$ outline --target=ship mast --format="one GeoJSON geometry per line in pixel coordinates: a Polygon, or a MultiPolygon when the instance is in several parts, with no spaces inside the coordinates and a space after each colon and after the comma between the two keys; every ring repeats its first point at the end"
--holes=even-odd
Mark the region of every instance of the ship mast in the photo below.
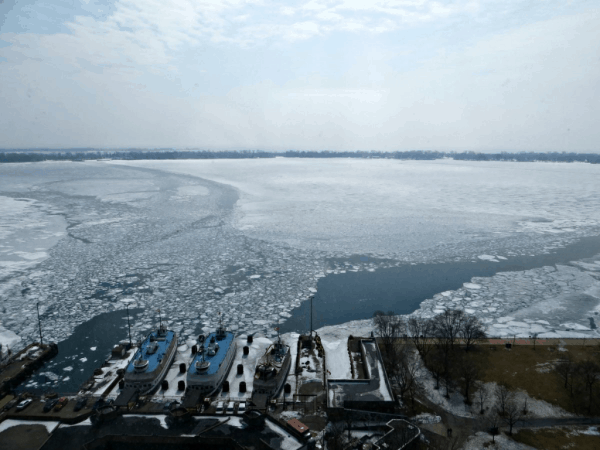
{"type": "Polygon", "coordinates": [[[132,346],[131,332],[130,321],[129,316],[128,303],[126,304],[127,314],[128,325],[129,333],[129,339],[130,349],[132,346]]]}
{"type": "Polygon", "coordinates": [[[313,325],[313,303],[314,295],[311,294],[309,298],[310,298],[310,335],[312,339],[313,325]]]}
{"type": "Polygon", "coordinates": [[[43,347],[43,341],[42,332],[41,321],[39,313],[39,303],[40,302],[36,303],[37,313],[39,329],[40,339],[40,347],[43,347]]]}

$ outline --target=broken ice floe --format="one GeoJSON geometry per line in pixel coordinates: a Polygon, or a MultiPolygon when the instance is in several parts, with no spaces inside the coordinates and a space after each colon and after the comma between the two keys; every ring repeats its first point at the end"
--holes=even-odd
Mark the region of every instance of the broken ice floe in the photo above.
{"type": "Polygon", "coordinates": [[[549,266],[518,272],[502,272],[490,277],[476,277],[456,291],[447,291],[436,295],[431,299],[425,300],[414,314],[420,316],[429,317],[449,309],[462,309],[466,312],[482,318],[490,336],[508,336],[527,337],[537,334],[539,338],[573,337],[579,338],[600,336],[596,323],[600,310],[600,282],[595,271],[595,266],[576,262],[568,265],[549,266]]]}

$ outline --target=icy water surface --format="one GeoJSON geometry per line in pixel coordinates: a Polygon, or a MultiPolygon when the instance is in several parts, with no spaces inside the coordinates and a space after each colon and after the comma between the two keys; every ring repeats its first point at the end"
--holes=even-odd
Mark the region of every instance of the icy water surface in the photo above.
{"type": "Polygon", "coordinates": [[[221,311],[224,324],[235,332],[274,335],[277,324],[286,323],[287,329],[305,330],[300,309],[313,289],[317,291],[316,308],[324,323],[337,323],[354,318],[369,318],[376,309],[432,314],[453,304],[478,313],[499,330],[513,331],[527,320],[545,320],[557,329],[582,331],[584,324],[589,328],[600,293],[596,272],[600,267],[591,257],[597,241],[580,239],[600,234],[600,168],[592,165],[430,162],[274,160],[268,161],[160,161],[11,164],[0,165],[0,341],[16,348],[37,339],[36,303],[40,306],[45,338],[59,343],[60,353],[57,365],[44,371],[71,389],[76,385],[75,371],[86,380],[88,368],[100,362],[92,350],[64,344],[91,324],[98,330],[118,325],[120,331],[95,346],[103,358],[124,334],[124,323],[111,317],[122,315],[126,304],[140,312],[132,318],[132,332],[137,340],[157,323],[157,309],[184,341],[215,327],[221,311]],[[542,266],[571,259],[584,264],[546,270],[542,266]],[[479,287],[460,288],[474,276],[486,277],[479,287]],[[556,303],[537,311],[537,301],[556,303]],[[522,321],[509,318],[522,313],[522,321]],[[552,310],[553,317],[540,317],[552,310]]]}
{"type": "MultiPolygon", "coordinates": [[[[409,314],[418,309],[423,301],[441,292],[458,289],[475,277],[490,277],[501,272],[517,272],[559,264],[591,257],[600,253],[600,237],[590,237],[543,255],[527,256],[515,256],[493,261],[477,259],[476,261],[429,264],[403,264],[398,267],[383,268],[372,271],[352,271],[356,264],[362,262],[367,264],[370,258],[362,256],[356,263],[337,261],[332,261],[332,266],[337,267],[336,271],[319,280],[313,303],[313,329],[371,317],[376,310],[393,311],[399,314],[409,314]]],[[[307,330],[310,326],[310,302],[305,302],[300,307],[293,310],[292,315],[281,327],[282,332],[307,330]]],[[[511,309],[509,300],[507,309],[511,309]]]]}

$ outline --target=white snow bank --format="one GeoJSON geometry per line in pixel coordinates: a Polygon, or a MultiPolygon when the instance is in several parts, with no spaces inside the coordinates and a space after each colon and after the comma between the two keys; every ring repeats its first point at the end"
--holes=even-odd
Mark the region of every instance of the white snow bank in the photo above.
{"type": "Polygon", "coordinates": [[[0,433],[12,427],[19,426],[25,426],[38,425],[45,426],[48,432],[48,433],[52,433],[56,429],[60,422],[50,421],[39,421],[21,420],[7,419],[0,423],[0,433]]]}
{"type": "Polygon", "coordinates": [[[12,348],[21,341],[21,338],[15,333],[0,326],[0,344],[2,344],[2,352],[5,353],[7,348],[12,348]]]}
{"type": "MultiPolygon", "coordinates": [[[[535,450],[534,448],[514,441],[503,434],[501,434],[495,437],[495,446],[490,446],[486,448],[501,450],[535,450]]],[[[462,448],[462,450],[479,450],[483,449],[485,444],[492,441],[492,437],[489,433],[483,432],[477,432],[474,436],[470,436],[465,444],[462,448]]]]}

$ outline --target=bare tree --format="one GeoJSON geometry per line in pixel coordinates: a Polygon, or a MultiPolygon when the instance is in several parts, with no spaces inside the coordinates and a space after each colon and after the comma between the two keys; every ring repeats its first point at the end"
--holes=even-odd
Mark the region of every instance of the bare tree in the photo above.
{"type": "Polygon", "coordinates": [[[564,382],[565,389],[567,389],[569,385],[569,379],[572,383],[572,379],[574,371],[574,363],[570,356],[568,355],[559,362],[559,363],[555,365],[555,370],[556,372],[564,382]]]}
{"type": "Polygon", "coordinates": [[[333,450],[342,450],[346,444],[346,440],[344,436],[344,428],[342,424],[338,422],[329,422],[327,425],[326,435],[327,443],[327,448],[333,450]]]}
{"type": "Polygon", "coordinates": [[[512,435],[513,428],[517,423],[523,419],[525,409],[523,407],[517,400],[515,396],[511,396],[507,401],[504,408],[504,412],[502,415],[502,420],[509,428],[509,434],[512,435]]]}
{"type": "Polygon", "coordinates": [[[425,360],[429,351],[432,347],[429,343],[429,341],[432,336],[432,320],[419,317],[410,317],[407,324],[408,332],[412,341],[422,358],[425,360]]]}
{"type": "Polygon", "coordinates": [[[427,366],[434,376],[436,383],[435,389],[439,389],[440,385],[440,381],[445,371],[444,355],[438,348],[434,348],[429,354],[427,360],[427,366]]]}
{"type": "Polygon", "coordinates": [[[533,346],[534,352],[536,349],[536,343],[538,339],[539,333],[540,332],[536,332],[531,335],[531,338],[533,342],[533,346]]]}
{"type": "Polygon", "coordinates": [[[347,438],[349,442],[352,438],[351,433],[355,420],[351,411],[346,410],[343,417],[343,421],[344,421],[347,432],[347,438]]]}
{"type": "Polygon", "coordinates": [[[405,325],[403,319],[392,311],[385,312],[381,311],[376,311],[373,316],[373,322],[375,330],[381,341],[383,343],[386,354],[390,355],[392,352],[392,348],[397,339],[402,335],[405,329],[405,325]]]}
{"type": "Polygon", "coordinates": [[[419,358],[414,356],[412,350],[404,345],[397,345],[393,347],[393,356],[389,358],[388,365],[390,368],[390,377],[392,381],[398,388],[402,401],[405,402],[406,396],[409,395],[414,408],[414,395],[419,389],[420,384],[418,380],[417,374],[419,367],[419,358]]]}
{"type": "Polygon", "coordinates": [[[442,377],[444,388],[445,386],[445,396],[446,398],[450,398],[450,391],[453,390],[455,384],[452,375],[452,367],[448,362],[444,367],[443,377],[442,377]]]}
{"type": "Polygon", "coordinates": [[[498,413],[498,409],[496,407],[492,407],[484,418],[485,422],[489,428],[489,432],[492,436],[492,442],[495,443],[495,436],[499,434],[499,428],[501,421],[501,419],[498,413]]]}
{"type": "Polygon", "coordinates": [[[590,360],[586,360],[577,364],[575,370],[584,387],[588,397],[588,414],[591,414],[591,410],[593,402],[593,393],[594,387],[600,380],[600,367],[594,362],[590,360]]]}
{"type": "Polygon", "coordinates": [[[466,316],[462,310],[446,310],[433,318],[432,322],[433,332],[439,347],[444,349],[445,352],[452,350],[462,328],[466,316]]]}
{"type": "Polygon", "coordinates": [[[450,388],[452,384],[452,364],[454,345],[457,339],[465,317],[464,312],[460,310],[447,310],[432,319],[432,331],[434,336],[437,349],[442,354],[443,368],[443,379],[446,390],[446,397],[449,397],[450,388]]]}
{"type": "Polygon", "coordinates": [[[462,388],[465,399],[465,403],[469,405],[472,403],[470,396],[475,383],[481,374],[481,367],[478,362],[479,361],[468,354],[461,352],[456,356],[455,373],[459,378],[459,382],[462,388]]]}
{"type": "Polygon", "coordinates": [[[480,414],[484,414],[485,410],[484,409],[484,404],[488,399],[490,395],[489,391],[486,384],[482,382],[475,382],[474,389],[476,389],[476,397],[480,407],[480,414]]]}
{"type": "Polygon", "coordinates": [[[465,315],[463,319],[460,327],[458,333],[463,340],[466,346],[467,352],[471,347],[474,344],[478,341],[486,338],[485,328],[478,318],[472,315],[465,315]]]}
{"type": "Polygon", "coordinates": [[[425,395],[425,389],[423,385],[416,376],[414,380],[410,385],[407,392],[410,399],[411,405],[411,410],[416,413],[416,397],[425,395]]]}
{"type": "Polygon", "coordinates": [[[502,416],[505,414],[507,405],[513,397],[513,395],[510,390],[507,384],[498,384],[495,388],[495,395],[497,399],[499,411],[502,416]]]}

